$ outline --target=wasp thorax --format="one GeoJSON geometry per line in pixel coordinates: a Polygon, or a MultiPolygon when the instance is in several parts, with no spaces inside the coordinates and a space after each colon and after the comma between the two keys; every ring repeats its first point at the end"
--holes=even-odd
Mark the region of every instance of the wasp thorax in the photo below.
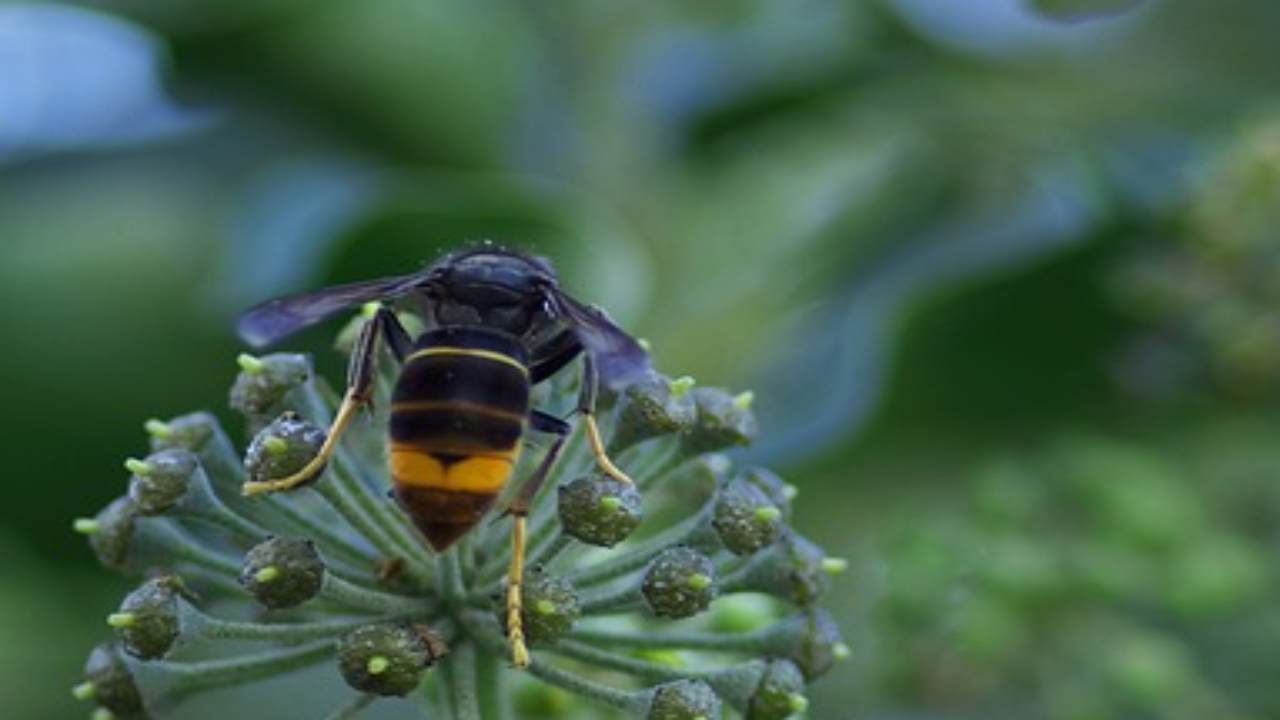
{"type": "Polygon", "coordinates": [[[264,427],[255,435],[246,452],[244,463],[250,482],[263,482],[288,476],[301,469],[317,455],[325,440],[325,431],[318,426],[302,419],[292,412],[286,412],[274,421],[264,427]]]}
{"type": "Polygon", "coordinates": [[[641,497],[633,484],[625,483],[601,475],[593,475],[578,478],[559,487],[558,502],[559,517],[566,534],[585,543],[606,547],[611,547],[625,539],[642,521],[641,497]]]}
{"type": "Polygon", "coordinates": [[[143,460],[130,460],[125,463],[132,473],[129,484],[129,496],[140,513],[146,515],[163,513],[178,504],[186,495],[190,487],[193,474],[197,469],[198,462],[194,454],[187,450],[179,448],[172,448],[153,453],[143,460]]]}
{"type": "Polygon", "coordinates": [[[325,566],[312,541],[300,538],[275,537],[258,544],[249,550],[244,559],[239,579],[241,584],[264,606],[274,609],[295,607],[315,597],[322,587],[325,575],[325,566]]]}
{"type": "Polygon", "coordinates": [[[654,690],[645,720],[713,720],[722,716],[720,700],[711,687],[701,680],[686,679],[672,682],[659,686],[654,690]]]}
{"type": "Polygon", "coordinates": [[[338,649],[339,667],[344,678],[351,687],[361,692],[384,696],[404,696],[416,689],[421,681],[424,670],[436,659],[439,651],[419,629],[407,624],[386,623],[363,626],[341,637],[338,649]]]}
{"type": "Polygon", "coordinates": [[[692,616],[706,609],[717,594],[715,565],[706,555],[687,547],[674,547],[666,550],[657,557],[649,567],[643,579],[642,592],[646,602],[653,613],[661,617],[680,618],[692,616]]]}

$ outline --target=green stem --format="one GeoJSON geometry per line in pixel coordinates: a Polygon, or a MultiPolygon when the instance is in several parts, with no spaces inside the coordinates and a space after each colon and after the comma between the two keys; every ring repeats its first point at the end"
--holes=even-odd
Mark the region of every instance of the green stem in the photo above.
{"type": "Polygon", "coordinates": [[[476,654],[474,645],[470,642],[465,641],[451,648],[449,656],[441,666],[443,689],[446,694],[452,720],[481,720],[477,678],[476,654]]]}
{"type": "Polygon", "coordinates": [[[364,512],[376,521],[388,537],[411,561],[411,565],[419,568],[419,573],[427,571],[432,565],[432,557],[426,550],[421,539],[407,517],[392,503],[385,498],[378,498],[367,483],[360,479],[356,464],[345,450],[339,450],[336,472],[339,480],[364,512]]]}
{"type": "Polygon", "coordinates": [[[177,517],[184,517],[220,528],[229,532],[233,537],[242,542],[255,543],[266,537],[268,533],[260,527],[238,515],[229,512],[224,513],[213,510],[193,510],[176,514],[177,517]]]}
{"type": "Polygon", "coordinates": [[[189,496],[176,509],[175,515],[189,517],[219,526],[227,530],[238,539],[254,543],[265,537],[267,533],[261,526],[236,512],[218,497],[207,474],[202,467],[197,467],[191,478],[189,496]]]}
{"type": "MultiPolygon", "coordinates": [[[[592,681],[554,666],[535,657],[527,669],[531,674],[549,684],[600,703],[638,715],[644,712],[649,701],[648,691],[630,692],[592,681]]],[[[503,657],[507,651],[506,643],[495,618],[485,614],[468,611],[461,616],[469,636],[473,638],[495,657],[503,657]]]]}
{"type": "MultiPolygon", "coordinates": [[[[634,478],[639,484],[647,478],[652,478],[656,481],[661,481],[663,475],[672,470],[680,462],[678,440],[669,436],[650,440],[648,445],[638,445],[632,451],[638,455],[636,461],[639,466],[635,472],[634,478]]],[[[653,483],[645,483],[646,487],[653,483]]]]}
{"type": "Polygon", "coordinates": [[[475,587],[478,582],[478,575],[481,565],[479,556],[480,544],[482,537],[480,533],[468,533],[459,539],[459,553],[462,563],[462,568],[464,587],[475,587]]]}
{"type": "Polygon", "coordinates": [[[575,573],[570,573],[568,578],[575,586],[582,588],[605,583],[647,566],[659,553],[666,549],[686,541],[701,529],[712,513],[712,508],[708,505],[697,514],[665,529],[661,532],[637,544],[625,554],[607,559],[597,564],[586,567],[575,573]]]}
{"type": "Polygon", "coordinates": [[[457,546],[438,556],[439,570],[438,575],[441,581],[442,598],[446,604],[455,603],[464,597],[465,593],[457,546]]]}
{"type": "Polygon", "coordinates": [[[773,560],[768,551],[760,552],[746,560],[738,563],[733,567],[718,572],[721,578],[720,583],[720,594],[729,594],[752,590],[753,576],[758,569],[771,563],[773,560]]]}
{"type": "Polygon", "coordinates": [[[548,648],[550,652],[574,659],[593,667],[613,670],[635,676],[649,682],[664,682],[689,677],[690,673],[687,669],[670,667],[607,651],[577,641],[562,639],[554,645],[548,648]]]}
{"type": "Polygon", "coordinates": [[[183,663],[175,662],[152,663],[149,667],[164,673],[172,682],[166,694],[171,700],[198,691],[261,680],[312,665],[331,657],[335,649],[335,642],[330,639],[314,643],[282,650],[274,650],[256,654],[224,659],[183,663]]]}
{"type": "Polygon", "coordinates": [[[511,693],[509,686],[509,676],[500,657],[488,652],[479,652],[477,656],[477,675],[482,687],[488,690],[480,695],[482,717],[492,720],[510,720],[514,717],[511,693]]]}
{"type": "Polygon", "coordinates": [[[214,492],[218,493],[220,486],[212,481],[222,481],[221,489],[229,496],[229,503],[239,504],[247,507],[248,503],[239,493],[239,489],[244,479],[244,468],[240,457],[229,437],[219,423],[214,422],[211,431],[211,436],[198,454],[203,468],[210,478],[214,492]]]}
{"type": "Polygon", "coordinates": [[[234,597],[241,597],[246,595],[246,589],[235,580],[229,578],[220,572],[214,572],[203,566],[186,563],[175,565],[173,569],[187,583],[195,582],[201,584],[201,593],[206,591],[221,593],[234,597]]]}
{"type": "Polygon", "coordinates": [[[640,582],[636,582],[622,587],[616,590],[582,598],[580,605],[583,614],[615,614],[630,611],[638,608],[643,598],[640,582]]]}
{"type": "Polygon", "coordinates": [[[638,488],[642,493],[648,492],[661,485],[671,477],[684,470],[697,456],[684,456],[677,445],[657,468],[650,473],[636,480],[638,488]]]}
{"type": "Polygon", "coordinates": [[[530,553],[528,564],[532,566],[548,566],[563,552],[573,544],[574,539],[564,533],[562,528],[545,546],[539,547],[530,553]]]}
{"type": "MultiPolygon", "coordinates": [[[[190,605],[184,604],[182,619],[184,631],[189,628],[194,636],[212,640],[239,640],[293,643],[336,637],[371,622],[369,617],[315,622],[266,624],[262,623],[226,620],[205,614],[190,605]]],[[[395,619],[410,618],[414,615],[402,615],[395,619]]]]}
{"type": "Polygon", "coordinates": [[[334,481],[338,474],[331,470],[314,487],[318,494],[353,528],[368,540],[387,560],[402,556],[401,549],[384,533],[382,528],[361,510],[355,500],[351,498],[342,484],[334,481]]]}
{"type": "Polygon", "coordinates": [[[316,542],[323,550],[351,564],[357,569],[368,568],[376,564],[376,559],[353,544],[353,538],[345,537],[338,531],[320,522],[314,517],[298,510],[283,498],[276,495],[267,495],[261,499],[267,507],[298,529],[302,535],[316,542]]]}
{"type": "Polygon", "coordinates": [[[158,549],[163,549],[166,553],[218,574],[234,579],[238,577],[240,570],[239,563],[224,555],[208,549],[201,543],[166,519],[153,518],[140,524],[135,537],[136,542],[158,549]]]}
{"type": "Polygon", "coordinates": [[[320,595],[324,597],[356,609],[368,610],[399,615],[406,614],[410,615],[419,614],[431,609],[432,605],[423,598],[417,598],[371,590],[349,582],[331,574],[326,573],[320,595]]]}
{"type": "Polygon", "coordinates": [[[598,644],[605,647],[619,647],[647,649],[674,648],[758,654],[767,654],[772,648],[776,633],[768,632],[773,628],[747,633],[716,633],[669,631],[651,631],[637,632],[592,628],[576,628],[567,635],[573,640],[598,644]]]}
{"type": "Polygon", "coordinates": [[[344,706],[327,716],[326,720],[351,720],[359,716],[362,710],[378,699],[377,695],[369,694],[364,694],[358,696],[344,706]]]}
{"type": "Polygon", "coordinates": [[[534,676],[549,684],[594,701],[637,715],[644,713],[649,702],[649,694],[645,692],[625,691],[590,680],[535,658],[526,669],[534,676]]]}

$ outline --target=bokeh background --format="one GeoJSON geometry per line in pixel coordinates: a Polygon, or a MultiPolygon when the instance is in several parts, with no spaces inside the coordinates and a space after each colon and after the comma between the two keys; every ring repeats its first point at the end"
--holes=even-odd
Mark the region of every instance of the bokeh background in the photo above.
{"type": "MultiPolygon", "coordinates": [[[[815,688],[811,718],[1256,719],[1280,717],[1280,4],[1267,0],[789,0],[474,2],[299,0],[102,0],[87,4],[0,2],[0,376],[4,383],[0,574],[0,707],[5,718],[83,717],[67,692],[126,584],[97,566],[69,520],[93,512],[123,488],[122,458],[143,452],[143,420],[204,408],[223,414],[238,345],[229,330],[238,309],[276,293],[411,269],[466,240],[494,238],[553,257],[570,291],[600,303],[651,343],[662,370],[756,393],[763,435],[749,454],[798,484],[801,526],[852,565],[829,595],[855,656],[815,688]]],[[[298,339],[340,378],[326,329],[298,339]]]]}

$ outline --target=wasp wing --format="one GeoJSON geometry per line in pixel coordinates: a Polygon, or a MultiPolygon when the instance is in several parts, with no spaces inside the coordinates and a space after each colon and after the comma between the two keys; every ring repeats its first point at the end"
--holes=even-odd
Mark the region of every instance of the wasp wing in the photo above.
{"type": "Polygon", "coordinates": [[[583,304],[554,288],[548,291],[548,299],[553,309],[573,330],[581,344],[591,355],[605,383],[615,388],[636,382],[652,372],[651,362],[647,353],[636,340],[617,326],[601,308],[583,304]]]}
{"type": "Polygon", "coordinates": [[[410,275],[390,277],[333,286],[314,291],[269,300],[246,311],[237,323],[237,332],[243,340],[255,347],[267,346],[296,331],[319,322],[340,311],[363,303],[400,296],[424,284],[432,276],[429,270],[410,275]]]}

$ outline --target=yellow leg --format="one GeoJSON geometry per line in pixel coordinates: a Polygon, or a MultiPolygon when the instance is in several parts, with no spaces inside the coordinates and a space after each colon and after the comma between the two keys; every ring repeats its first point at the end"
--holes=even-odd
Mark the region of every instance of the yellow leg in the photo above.
{"type": "Polygon", "coordinates": [[[522,622],[522,594],[526,533],[526,516],[516,514],[513,519],[512,541],[513,545],[510,565],[508,570],[506,606],[507,616],[507,634],[513,666],[522,670],[530,664],[530,658],[524,636],[522,622]]]}
{"type": "Polygon", "coordinates": [[[291,489],[314,479],[321,471],[335,450],[339,440],[354,417],[362,402],[356,398],[354,392],[349,389],[327,434],[325,441],[316,456],[298,471],[286,477],[263,481],[252,481],[242,484],[242,495],[249,496],[291,489]]]}
{"type": "Polygon", "coordinates": [[[620,482],[630,484],[634,482],[610,460],[606,453],[604,445],[593,413],[584,412],[583,416],[585,421],[588,438],[597,463],[603,472],[620,482]]]}

